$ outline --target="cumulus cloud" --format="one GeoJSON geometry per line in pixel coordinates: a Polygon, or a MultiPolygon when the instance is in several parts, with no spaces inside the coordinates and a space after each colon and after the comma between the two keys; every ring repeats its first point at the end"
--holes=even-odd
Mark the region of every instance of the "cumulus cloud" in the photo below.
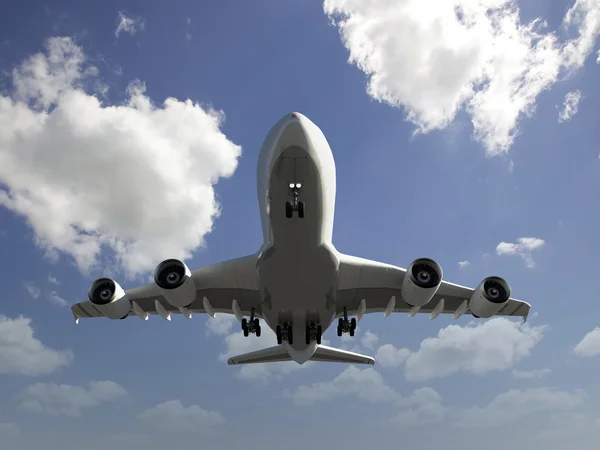
{"type": "Polygon", "coordinates": [[[171,400],[163,403],[159,404],[152,408],[144,411],[139,415],[139,419],[148,423],[154,427],[172,432],[193,431],[198,431],[223,424],[225,420],[222,415],[216,412],[206,410],[197,405],[184,406],[180,400],[171,400]]]}
{"type": "Polygon", "coordinates": [[[377,364],[381,365],[382,367],[387,368],[397,367],[401,365],[408,357],[411,353],[409,349],[403,348],[399,349],[395,348],[392,344],[383,344],[377,351],[375,357],[377,364]]]}
{"type": "Polygon", "coordinates": [[[561,123],[570,120],[578,112],[578,108],[579,104],[582,99],[582,93],[579,89],[566,94],[563,105],[563,110],[559,111],[558,122],[561,123]]]}
{"type": "Polygon", "coordinates": [[[57,278],[51,275],[48,276],[48,281],[49,283],[57,286],[60,285],[60,284],[57,278]]]}
{"type": "Polygon", "coordinates": [[[363,336],[362,335],[361,342],[362,346],[367,349],[374,349],[378,341],[378,336],[374,333],[369,330],[367,330],[363,336]]]}
{"type": "Polygon", "coordinates": [[[52,291],[49,296],[51,302],[55,305],[60,307],[64,307],[68,305],[69,303],[55,291],[52,291]]]}
{"type": "Polygon", "coordinates": [[[39,340],[35,338],[30,319],[22,317],[13,319],[0,315],[0,374],[17,374],[31,376],[50,374],[72,362],[73,356],[71,351],[54,350],[43,345],[39,340]]]}
{"type": "Polygon", "coordinates": [[[600,355],[600,327],[596,327],[595,329],[586,334],[582,340],[577,344],[573,350],[574,354],[581,357],[591,357],[600,355]]]}
{"type": "Polygon", "coordinates": [[[64,415],[72,417],[80,417],[82,410],[96,407],[104,403],[116,402],[128,398],[127,392],[117,383],[110,381],[89,382],[88,387],[40,383],[29,386],[20,394],[20,406],[22,410],[37,413],[44,413],[50,415],[64,415]]]}
{"type": "Polygon", "coordinates": [[[578,390],[572,393],[544,387],[520,390],[514,389],[499,395],[495,398],[485,408],[475,407],[462,411],[457,420],[457,427],[495,427],[504,425],[511,421],[517,421],[524,416],[538,414],[544,412],[568,411],[580,406],[586,398],[585,392],[578,390]]]}
{"type": "Polygon", "coordinates": [[[459,372],[467,372],[480,375],[490,372],[507,370],[517,362],[528,356],[532,350],[542,338],[543,326],[532,327],[527,325],[522,325],[504,318],[495,318],[485,322],[463,326],[451,325],[440,330],[437,337],[424,339],[418,350],[413,352],[408,349],[397,349],[391,344],[382,345],[377,354],[377,362],[384,367],[396,367],[404,363],[405,378],[410,381],[423,381],[447,376],[459,372]]]}
{"type": "Polygon", "coordinates": [[[581,413],[571,412],[563,412],[552,416],[547,424],[547,428],[543,429],[536,435],[536,439],[540,441],[544,441],[546,445],[551,442],[556,443],[564,440],[563,448],[571,447],[572,448],[588,448],[582,441],[593,442],[597,442],[600,432],[600,417],[589,416],[581,413]]]}
{"type": "Polygon", "coordinates": [[[119,11],[116,22],[117,22],[117,27],[115,31],[115,35],[117,39],[122,32],[128,33],[133,36],[139,31],[145,30],[145,20],[141,17],[131,17],[119,11]]]}
{"type": "Polygon", "coordinates": [[[395,107],[403,107],[408,120],[422,133],[445,128],[453,122],[459,110],[465,109],[471,118],[475,138],[483,144],[488,156],[508,151],[517,135],[519,119],[533,115],[538,95],[552,86],[562,73],[568,73],[580,68],[593,49],[600,30],[600,4],[593,0],[576,0],[563,19],[562,27],[570,33],[570,38],[561,42],[556,32],[547,31],[545,21],[538,19],[523,24],[516,0],[407,0],[400,2],[381,0],[324,0],[324,10],[339,30],[343,42],[349,53],[349,60],[368,76],[367,92],[372,98],[395,107]]]}
{"type": "Polygon", "coordinates": [[[34,284],[30,282],[24,285],[24,286],[28,293],[33,299],[37,299],[40,297],[41,293],[40,289],[34,284]]]}
{"type": "Polygon", "coordinates": [[[470,265],[471,264],[468,260],[464,260],[459,262],[458,263],[459,268],[464,268],[470,265]]]}
{"type": "Polygon", "coordinates": [[[88,94],[84,89],[99,71],[88,63],[82,50],[70,37],[54,37],[46,42],[46,52],[27,57],[12,73],[13,97],[0,96],[0,204],[23,217],[34,231],[36,244],[54,259],[62,252],[73,257],[78,267],[84,272],[97,267],[100,260],[105,267],[123,269],[129,278],[152,269],[166,257],[187,258],[204,243],[204,237],[211,229],[220,209],[212,186],[222,177],[230,177],[236,169],[241,148],[227,139],[220,129],[224,119],[223,113],[192,102],[168,98],[157,107],[146,94],[144,84],[136,80],[129,85],[127,101],[118,105],[103,105],[96,96],[88,94]]]}
{"type": "Polygon", "coordinates": [[[550,375],[551,371],[548,367],[543,369],[536,369],[525,371],[514,369],[512,373],[515,378],[524,379],[537,379],[550,375]]]}
{"type": "Polygon", "coordinates": [[[535,250],[539,250],[545,245],[545,241],[542,239],[531,237],[523,237],[518,238],[517,243],[513,243],[501,242],[497,245],[496,250],[497,255],[517,255],[523,258],[528,268],[534,268],[535,264],[531,253],[535,250]]]}
{"type": "Polygon", "coordinates": [[[395,425],[411,426],[421,423],[429,423],[439,421],[444,416],[444,409],[441,396],[434,390],[427,387],[418,389],[407,396],[403,396],[395,390],[386,384],[381,374],[372,368],[360,369],[355,366],[349,366],[333,379],[329,381],[313,383],[308,385],[302,385],[293,390],[285,390],[284,395],[292,401],[295,405],[304,407],[345,397],[352,395],[363,401],[371,403],[389,403],[399,409],[389,420],[395,425]]]}

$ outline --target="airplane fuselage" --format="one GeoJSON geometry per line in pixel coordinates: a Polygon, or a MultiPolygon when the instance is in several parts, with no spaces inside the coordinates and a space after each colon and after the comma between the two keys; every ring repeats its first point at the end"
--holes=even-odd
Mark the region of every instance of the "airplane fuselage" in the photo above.
{"type": "Polygon", "coordinates": [[[306,327],[311,324],[320,326],[324,332],[332,323],[336,313],[335,298],[337,289],[339,260],[337,251],[332,244],[332,238],[336,184],[336,174],[333,156],[327,140],[319,128],[303,115],[295,113],[284,117],[269,132],[259,155],[257,171],[258,193],[264,243],[259,253],[257,264],[258,281],[262,300],[261,310],[264,320],[270,328],[276,331],[278,326],[291,326],[294,338],[292,343],[283,342],[293,359],[300,363],[307,361],[316,350],[316,342],[306,343],[306,327]],[[302,202],[304,207],[303,217],[295,210],[291,218],[285,213],[290,204],[294,204],[294,194],[297,202],[302,202]]]}

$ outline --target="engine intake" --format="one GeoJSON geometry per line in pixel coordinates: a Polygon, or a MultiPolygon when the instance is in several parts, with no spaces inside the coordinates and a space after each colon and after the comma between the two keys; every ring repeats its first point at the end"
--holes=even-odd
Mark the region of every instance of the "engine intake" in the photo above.
{"type": "Polygon", "coordinates": [[[437,291],[442,281],[443,273],[440,265],[434,260],[427,258],[419,258],[411,263],[407,270],[402,283],[401,292],[403,298],[405,302],[412,306],[424,306],[431,300],[437,291]]]}
{"type": "Polygon", "coordinates": [[[154,279],[156,284],[168,303],[175,307],[187,307],[195,300],[196,294],[196,289],[194,281],[191,276],[191,272],[187,266],[182,261],[175,259],[168,259],[159,264],[154,273],[154,279]]]}
{"type": "Polygon", "coordinates": [[[509,299],[511,294],[511,290],[510,286],[503,278],[494,276],[484,279],[474,291],[469,301],[469,309],[474,316],[480,318],[489,318],[496,314],[504,305],[509,299]]]}
{"type": "Polygon", "coordinates": [[[111,319],[122,319],[127,317],[131,308],[131,304],[125,292],[116,281],[108,278],[100,278],[93,282],[88,292],[88,297],[91,303],[95,305],[98,310],[105,316],[111,319]]]}

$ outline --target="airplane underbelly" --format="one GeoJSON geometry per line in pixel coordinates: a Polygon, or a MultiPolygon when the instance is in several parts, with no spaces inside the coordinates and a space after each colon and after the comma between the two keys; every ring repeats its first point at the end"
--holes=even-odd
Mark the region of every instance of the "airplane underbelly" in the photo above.
{"type": "Polygon", "coordinates": [[[334,252],[325,246],[310,248],[299,246],[289,246],[281,248],[274,245],[263,252],[258,263],[259,284],[263,301],[262,310],[264,319],[272,329],[284,323],[291,323],[293,327],[294,339],[293,347],[297,349],[305,348],[305,331],[307,323],[314,322],[322,326],[324,331],[332,322],[336,312],[334,302],[337,286],[337,271],[339,262],[334,252]]]}

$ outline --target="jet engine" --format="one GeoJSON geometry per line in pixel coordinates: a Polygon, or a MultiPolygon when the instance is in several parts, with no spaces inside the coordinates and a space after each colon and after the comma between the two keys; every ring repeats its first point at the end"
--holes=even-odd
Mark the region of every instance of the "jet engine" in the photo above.
{"type": "Polygon", "coordinates": [[[194,281],[191,276],[191,272],[187,266],[182,261],[175,259],[168,259],[159,264],[154,273],[154,279],[162,294],[169,304],[175,307],[187,307],[195,300],[196,294],[196,289],[194,281]]]}
{"type": "Polygon", "coordinates": [[[433,260],[428,258],[419,258],[411,263],[407,270],[402,283],[401,290],[402,297],[406,303],[412,306],[424,306],[432,299],[441,284],[443,273],[439,264],[433,260]]]}
{"type": "Polygon", "coordinates": [[[508,283],[503,279],[499,277],[488,277],[482,281],[474,291],[469,300],[469,308],[472,314],[478,318],[489,318],[496,314],[504,305],[509,300],[511,293],[511,289],[508,283]]]}
{"type": "Polygon", "coordinates": [[[127,317],[131,308],[131,303],[126,294],[119,284],[113,280],[108,278],[100,278],[93,282],[88,292],[88,297],[91,303],[105,316],[111,319],[123,319],[127,317]]]}

